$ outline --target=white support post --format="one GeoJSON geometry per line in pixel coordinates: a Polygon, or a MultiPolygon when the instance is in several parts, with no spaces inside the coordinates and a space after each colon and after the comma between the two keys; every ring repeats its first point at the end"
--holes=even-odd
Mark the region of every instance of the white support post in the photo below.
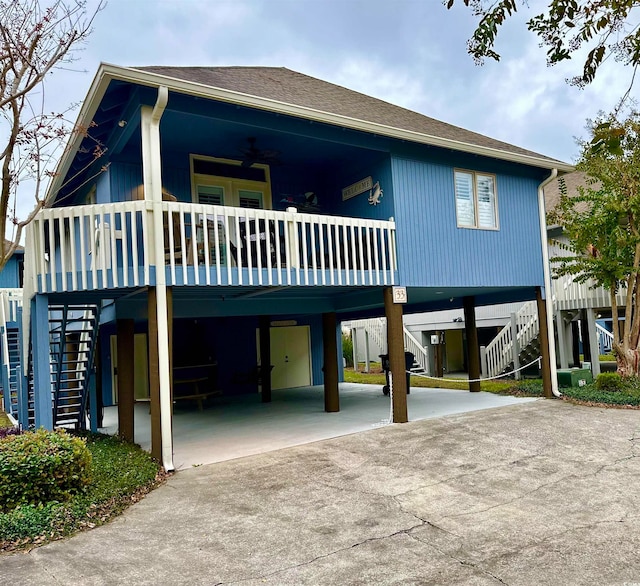
{"type": "Polygon", "coordinates": [[[597,337],[595,311],[591,309],[585,310],[588,328],[588,341],[591,353],[591,370],[594,378],[600,374],[599,352],[598,335],[597,337]]]}
{"type": "Polygon", "coordinates": [[[365,341],[365,367],[364,372],[369,374],[370,370],[370,359],[369,338],[369,334],[367,329],[365,327],[364,331],[365,341]]]}
{"type": "Polygon", "coordinates": [[[555,320],[556,324],[557,338],[558,354],[560,366],[561,369],[568,369],[567,336],[567,327],[563,318],[563,312],[560,310],[556,312],[555,320]]]}
{"type": "Polygon", "coordinates": [[[520,380],[520,371],[519,354],[520,350],[518,340],[518,332],[517,317],[516,313],[512,313],[510,318],[511,322],[512,353],[513,365],[516,380],[520,380]]]}
{"type": "Polygon", "coordinates": [[[353,364],[354,372],[358,372],[358,363],[357,340],[357,330],[358,329],[354,328],[351,330],[352,348],[353,360],[353,364]]]}
{"type": "Polygon", "coordinates": [[[161,117],[168,100],[168,89],[161,86],[158,90],[158,98],[154,108],[143,106],[141,110],[142,152],[145,199],[152,201],[153,219],[153,239],[155,252],[157,309],[159,375],[160,389],[160,417],[162,453],[162,463],[166,471],[174,470],[173,458],[172,435],[171,374],[169,369],[170,359],[169,354],[166,280],[164,250],[164,230],[163,226],[160,136],[159,126],[161,117]]]}
{"type": "Polygon", "coordinates": [[[488,372],[486,352],[486,346],[480,346],[480,358],[481,374],[482,378],[484,378],[488,377],[488,372]]]}

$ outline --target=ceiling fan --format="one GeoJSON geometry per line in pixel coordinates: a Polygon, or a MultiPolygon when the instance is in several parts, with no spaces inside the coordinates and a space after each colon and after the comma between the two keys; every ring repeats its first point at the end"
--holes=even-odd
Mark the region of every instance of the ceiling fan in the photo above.
{"type": "Polygon", "coordinates": [[[256,137],[248,137],[247,140],[250,146],[239,149],[243,156],[242,165],[244,167],[250,167],[254,164],[258,163],[274,165],[280,164],[279,156],[281,152],[276,150],[260,149],[255,146],[256,141],[256,137]]]}

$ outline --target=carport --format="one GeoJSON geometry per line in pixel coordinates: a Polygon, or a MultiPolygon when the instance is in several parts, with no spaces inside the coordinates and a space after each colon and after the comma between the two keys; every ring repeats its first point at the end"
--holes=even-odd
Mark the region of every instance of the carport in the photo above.
{"type": "MultiPolygon", "coordinates": [[[[388,425],[390,420],[390,398],[383,395],[381,386],[349,383],[340,383],[340,412],[327,414],[324,410],[324,392],[322,386],[316,386],[273,391],[272,403],[262,403],[259,394],[230,397],[217,397],[210,400],[201,412],[196,405],[182,402],[174,406],[173,428],[174,442],[174,462],[177,470],[266,452],[360,432],[388,425]]],[[[483,392],[473,393],[466,391],[442,389],[412,388],[408,397],[409,419],[413,421],[510,405],[535,400],[503,396],[483,392]]],[[[137,403],[135,409],[135,441],[144,449],[151,450],[151,430],[148,403],[137,403]]],[[[117,407],[106,407],[102,432],[112,434],[118,432],[117,407]]]]}

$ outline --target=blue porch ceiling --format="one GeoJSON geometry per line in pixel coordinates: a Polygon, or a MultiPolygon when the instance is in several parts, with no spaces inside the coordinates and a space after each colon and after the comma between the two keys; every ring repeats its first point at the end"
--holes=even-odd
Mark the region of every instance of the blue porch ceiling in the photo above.
{"type": "MultiPolygon", "coordinates": [[[[249,147],[248,137],[255,137],[255,147],[260,150],[278,151],[278,161],[283,166],[307,166],[311,164],[316,168],[329,167],[344,164],[362,166],[378,159],[383,151],[346,144],[324,138],[313,138],[314,131],[319,125],[309,124],[306,135],[287,130],[263,126],[265,122],[254,117],[251,112],[246,111],[240,120],[230,120],[173,110],[169,107],[164,113],[161,124],[162,147],[166,153],[190,153],[237,160],[241,160],[243,156],[242,152],[249,147]]],[[[139,157],[141,150],[141,137],[139,132],[134,132],[123,152],[127,158],[139,157]]],[[[271,115],[275,127],[284,118],[271,115]]]]}

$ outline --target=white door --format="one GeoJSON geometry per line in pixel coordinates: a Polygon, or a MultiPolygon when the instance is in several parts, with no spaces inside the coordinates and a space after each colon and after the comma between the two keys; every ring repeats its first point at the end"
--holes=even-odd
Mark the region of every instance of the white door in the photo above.
{"type": "Polygon", "coordinates": [[[294,388],[311,385],[310,326],[290,326],[286,327],[270,327],[271,355],[271,363],[273,367],[271,375],[272,389],[294,388]]]}

